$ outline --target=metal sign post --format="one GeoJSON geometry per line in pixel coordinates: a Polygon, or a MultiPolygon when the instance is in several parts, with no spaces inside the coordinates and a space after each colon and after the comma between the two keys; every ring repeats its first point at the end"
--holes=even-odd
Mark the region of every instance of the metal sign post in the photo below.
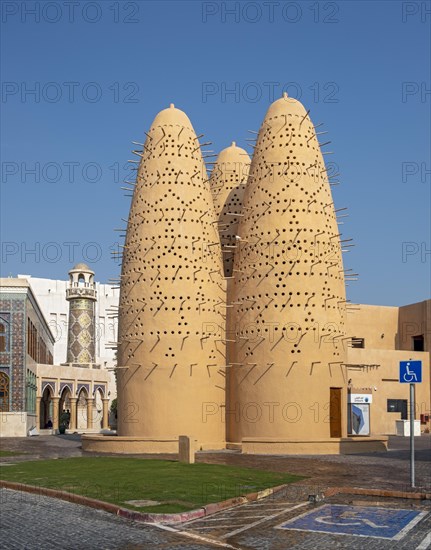
{"type": "Polygon", "coordinates": [[[414,448],[414,434],[415,400],[415,384],[410,382],[410,475],[411,487],[414,488],[415,486],[415,477],[414,448]]]}
{"type": "Polygon", "coordinates": [[[410,360],[408,361],[400,361],[399,372],[399,383],[410,383],[410,474],[411,488],[415,487],[414,442],[414,431],[415,409],[415,383],[422,383],[422,362],[410,360]]]}

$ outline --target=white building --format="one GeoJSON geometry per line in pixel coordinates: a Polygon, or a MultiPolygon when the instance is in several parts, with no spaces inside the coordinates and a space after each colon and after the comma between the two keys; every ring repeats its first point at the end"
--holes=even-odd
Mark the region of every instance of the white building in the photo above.
{"type": "MultiPolygon", "coordinates": [[[[66,290],[69,284],[69,280],[57,280],[33,277],[29,275],[19,274],[18,278],[27,279],[55,338],[53,362],[58,365],[66,362],[67,352],[68,321],[69,315],[69,304],[66,300],[66,290]]],[[[108,369],[110,373],[109,385],[110,399],[112,400],[116,395],[115,377],[112,370],[116,363],[114,344],[117,339],[119,290],[108,284],[96,283],[97,296],[96,309],[96,357],[102,368],[108,369]]]]}

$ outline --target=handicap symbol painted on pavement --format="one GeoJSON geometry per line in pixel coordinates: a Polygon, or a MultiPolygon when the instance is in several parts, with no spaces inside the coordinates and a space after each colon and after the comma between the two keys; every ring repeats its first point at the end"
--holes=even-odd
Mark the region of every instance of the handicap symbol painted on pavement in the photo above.
{"type": "Polygon", "coordinates": [[[382,508],[382,507],[351,506],[326,504],[280,524],[276,528],[280,529],[308,531],[347,535],[362,536],[395,540],[399,540],[424,517],[427,513],[414,510],[382,508]]]}
{"type": "Polygon", "coordinates": [[[345,526],[350,525],[368,525],[373,528],[387,528],[389,525],[378,525],[365,517],[360,517],[360,512],[356,511],[345,511],[340,514],[336,519],[332,515],[324,517],[324,516],[315,518],[315,521],[321,523],[329,525],[345,526]],[[350,521],[344,521],[345,519],[350,521]]]}

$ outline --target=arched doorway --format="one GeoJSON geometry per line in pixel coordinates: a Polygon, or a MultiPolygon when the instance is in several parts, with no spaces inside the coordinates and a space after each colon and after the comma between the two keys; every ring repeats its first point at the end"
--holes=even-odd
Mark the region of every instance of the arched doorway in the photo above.
{"type": "Polygon", "coordinates": [[[69,429],[70,425],[71,404],[70,400],[72,396],[71,390],[69,386],[65,386],[62,391],[59,403],[59,423],[61,428],[62,424],[66,429],[69,429]]]}
{"type": "Polygon", "coordinates": [[[95,390],[93,409],[93,428],[97,429],[101,429],[103,426],[103,403],[102,399],[104,398],[104,394],[103,394],[101,389],[97,388],[96,392],[95,390]]]}
{"type": "Polygon", "coordinates": [[[8,375],[3,372],[0,372],[0,412],[9,412],[9,398],[10,384],[8,375]]]}
{"type": "Polygon", "coordinates": [[[53,390],[51,386],[47,385],[44,390],[40,402],[40,429],[49,429],[53,427],[53,419],[54,415],[53,406],[53,390]]]}
{"type": "Polygon", "coordinates": [[[88,394],[86,388],[81,388],[78,395],[77,404],[77,421],[76,426],[78,430],[83,429],[87,429],[87,404],[88,394]]]}

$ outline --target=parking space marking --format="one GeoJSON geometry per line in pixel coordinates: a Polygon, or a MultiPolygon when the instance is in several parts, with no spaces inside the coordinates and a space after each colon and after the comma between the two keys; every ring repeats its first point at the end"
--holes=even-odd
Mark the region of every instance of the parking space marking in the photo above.
{"type": "Polygon", "coordinates": [[[378,508],[370,506],[353,506],[341,504],[326,504],[315,509],[299,515],[275,527],[277,529],[331,534],[336,535],[345,535],[393,540],[400,540],[423,519],[427,516],[429,512],[420,512],[416,510],[408,510],[400,508],[378,508]]]}
{"type": "Polygon", "coordinates": [[[258,521],[252,523],[230,532],[219,537],[221,539],[225,539],[229,537],[245,531],[263,523],[290,511],[309,505],[309,502],[305,502],[292,507],[284,509],[277,513],[266,517],[258,521]]]}
{"type": "Polygon", "coordinates": [[[420,512],[416,518],[415,518],[407,525],[402,529],[401,530],[395,538],[394,536],[394,540],[400,540],[404,537],[406,533],[415,527],[417,523],[419,523],[422,519],[428,515],[428,513],[426,512],[420,512]]]}
{"type": "Polygon", "coordinates": [[[205,536],[213,536],[218,540],[222,541],[236,534],[246,531],[296,509],[309,505],[309,501],[298,504],[291,502],[281,501],[275,502],[246,503],[236,507],[218,512],[207,518],[197,518],[183,523],[182,528],[183,532],[188,532],[201,533],[205,536]]]}
{"type": "MultiPolygon", "coordinates": [[[[276,508],[261,508],[256,510],[256,512],[263,512],[274,511],[278,511],[287,507],[285,506],[293,503],[285,503],[287,504],[283,504],[283,506],[280,506],[276,508]]],[[[238,510],[238,513],[244,512],[247,510],[238,510]]],[[[253,506],[252,506],[253,508],[255,507],[253,506]]]]}
{"type": "Polygon", "coordinates": [[[268,503],[270,502],[255,503],[249,504],[247,505],[255,507],[274,506],[279,506],[277,507],[283,506],[286,504],[290,504],[290,502],[285,501],[280,502],[280,503],[274,502],[268,503]]]}
{"type": "Polygon", "coordinates": [[[267,516],[263,515],[253,515],[251,516],[242,516],[234,518],[232,519],[240,520],[251,519],[264,518],[267,516]]]}
{"type": "Polygon", "coordinates": [[[431,532],[429,532],[422,541],[416,548],[416,550],[426,550],[430,548],[431,548],[431,532]]]}
{"type": "MultiPolygon", "coordinates": [[[[190,527],[194,529],[199,529],[203,528],[199,524],[203,525],[208,522],[226,521],[227,519],[230,523],[230,527],[235,526],[234,523],[239,523],[245,519],[267,518],[266,512],[270,512],[274,511],[278,512],[284,510],[293,504],[290,502],[281,502],[280,504],[274,503],[249,503],[241,505],[231,509],[215,513],[212,517],[206,518],[198,518],[182,523],[185,528],[190,527]],[[253,516],[245,516],[242,514],[248,514],[255,512],[257,513],[253,516]],[[260,509],[254,509],[259,505],[260,509]],[[266,506],[271,508],[263,508],[266,506]],[[277,509],[273,507],[277,505],[277,509]]],[[[222,526],[217,525],[217,528],[222,528],[222,526]]]]}
{"type": "Polygon", "coordinates": [[[213,522],[222,521],[226,519],[235,520],[242,521],[240,520],[252,518],[253,519],[265,517],[266,516],[260,515],[256,515],[252,516],[243,517],[245,516],[243,516],[231,518],[228,516],[219,517],[215,518],[203,518],[205,519],[199,518],[191,521],[196,522],[202,521],[209,522],[213,522]]]}
{"type": "Polygon", "coordinates": [[[230,528],[233,526],[231,525],[220,525],[222,526],[217,525],[217,526],[212,525],[210,526],[199,526],[195,529],[204,530],[214,530],[216,526],[217,529],[230,528]]]}
{"type": "Polygon", "coordinates": [[[195,533],[179,530],[169,526],[157,523],[150,523],[152,524],[147,524],[158,528],[164,530],[178,534],[191,539],[212,544],[212,545],[230,549],[231,550],[241,550],[237,547],[229,544],[222,541],[203,536],[195,533]]]}

